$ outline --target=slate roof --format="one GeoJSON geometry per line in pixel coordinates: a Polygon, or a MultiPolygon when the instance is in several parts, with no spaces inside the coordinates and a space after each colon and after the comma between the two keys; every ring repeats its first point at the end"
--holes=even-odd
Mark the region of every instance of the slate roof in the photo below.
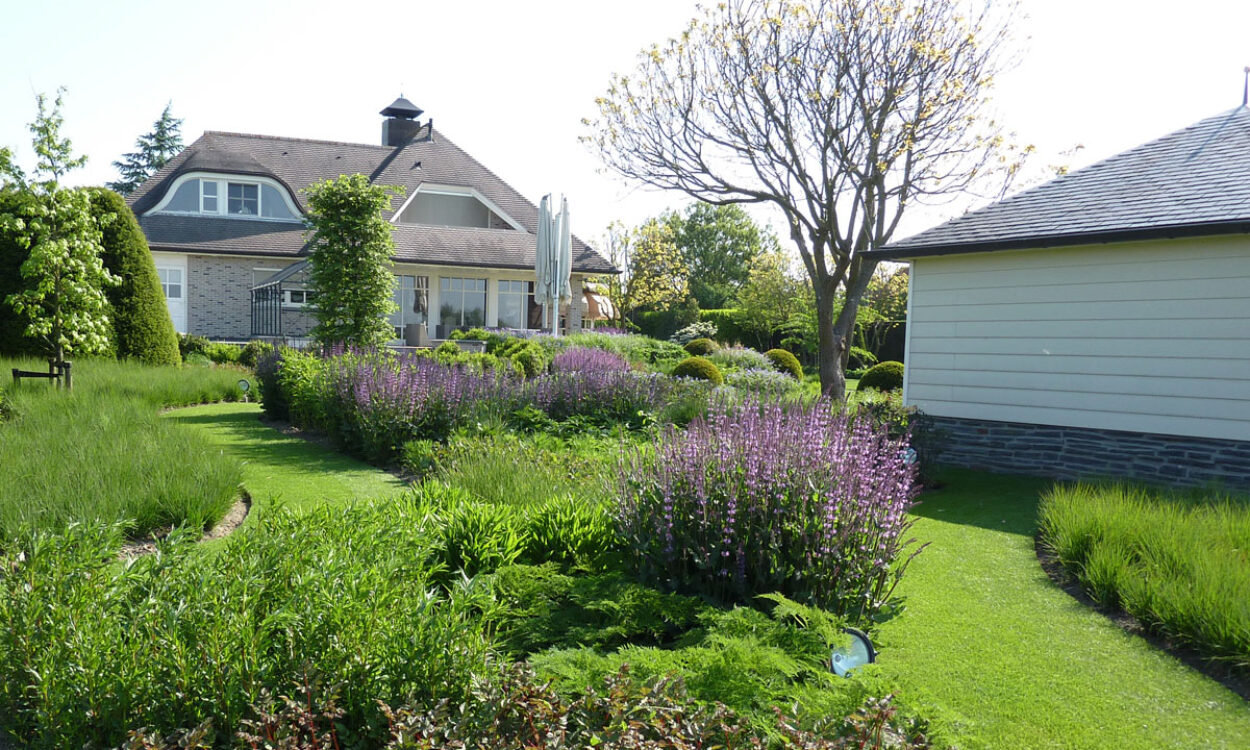
{"type": "Polygon", "coordinates": [[[1250,109],[1244,106],[1198,123],[891,244],[873,254],[878,257],[896,259],[934,255],[1217,234],[1250,233],[1250,109]]]}
{"type": "MultiPolygon", "coordinates": [[[[538,208],[435,129],[432,139],[420,138],[398,147],[207,131],[138,188],[128,199],[153,250],[275,256],[297,256],[308,254],[302,225],[269,221],[253,221],[230,218],[142,214],[157,205],[178,176],[192,170],[272,177],[286,186],[302,211],[308,210],[303,190],[316,182],[343,174],[364,173],[376,184],[405,186],[409,197],[421,183],[474,188],[522,226],[525,231],[396,224],[396,260],[440,265],[507,268],[533,268],[538,208]]],[[[573,271],[611,274],[617,270],[593,248],[573,237],[573,271]]],[[[399,196],[385,215],[389,220],[405,199],[399,196]]]]}

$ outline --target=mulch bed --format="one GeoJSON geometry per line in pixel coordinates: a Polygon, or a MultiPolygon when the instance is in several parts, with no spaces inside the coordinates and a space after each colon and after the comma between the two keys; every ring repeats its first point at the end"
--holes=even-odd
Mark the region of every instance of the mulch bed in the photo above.
{"type": "Polygon", "coordinates": [[[1212,660],[1193,648],[1179,643],[1153,630],[1132,615],[1121,610],[1106,607],[1093,600],[1074,578],[1065,569],[1055,555],[1044,547],[1040,538],[1035,538],[1035,552],[1042,569],[1053,582],[1078,602],[1103,615],[1116,625],[1127,632],[1141,637],[1156,648],[1166,652],[1193,669],[1218,682],[1245,700],[1250,701],[1250,674],[1224,662],[1212,660]]]}

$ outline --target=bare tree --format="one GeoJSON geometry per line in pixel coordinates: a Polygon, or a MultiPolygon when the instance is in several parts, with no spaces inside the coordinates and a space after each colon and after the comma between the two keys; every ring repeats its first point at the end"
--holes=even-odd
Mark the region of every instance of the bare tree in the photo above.
{"type": "Polygon", "coordinates": [[[681,191],[708,203],[771,203],[783,212],[816,294],[822,391],[836,399],[845,396],[844,369],[859,301],[877,263],[864,253],[888,243],[908,206],[924,198],[961,193],[988,175],[1013,173],[1012,153],[986,107],[988,89],[1001,66],[1010,10],[955,0],[727,0],[702,12],[679,37],[644,51],[633,76],[614,76],[584,137],[613,172],[652,186],[681,191]],[[838,288],[844,288],[846,303],[834,312],[838,288]]]}

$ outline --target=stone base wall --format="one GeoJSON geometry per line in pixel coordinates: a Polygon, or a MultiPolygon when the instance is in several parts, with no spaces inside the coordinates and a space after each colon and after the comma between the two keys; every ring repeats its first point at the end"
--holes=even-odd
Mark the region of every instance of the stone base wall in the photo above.
{"type": "Polygon", "coordinates": [[[996,472],[1024,474],[1062,479],[1124,478],[1180,486],[1216,485],[1238,489],[1250,489],[1250,442],[1083,428],[1014,423],[946,417],[932,417],[935,428],[942,431],[940,463],[996,472]]]}

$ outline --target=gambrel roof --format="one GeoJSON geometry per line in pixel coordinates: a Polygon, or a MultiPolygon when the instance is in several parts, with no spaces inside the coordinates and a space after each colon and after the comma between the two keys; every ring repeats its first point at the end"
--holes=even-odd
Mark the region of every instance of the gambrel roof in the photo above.
{"type": "MultiPolygon", "coordinates": [[[[271,177],[286,186],[302,212],[307,210],[305,189],[319,181],[353,173],[365,174],[374,184],[402,186],[410,197],[421,184],[472,188],[524,227],[524,231],[398,224],[394,233],[397,261],[473,267],[534,268],[538,210],[534,204],[434,129],[431,139],[423,136],[396,147],[208,131],[144,183],[128,199],[153,250],[281,256],[298,256],[308,253],[302,226],[270,221],[178,215],[142,215],[157,205],[179,176],[192,171],[271,177]]],[[[610,262],[575,236],[573,240],[573,271],[589,273],[616,272],[610,262]]],[[[389,220],[404,202],[400,196],[385,215],[389,220]]]]}
{"type": "Polygon", "coordinates": [[[873,254],[884,259],[1148,239],[1223,234],[1250,233],[1250,109],[1244,105],[1063,176],[894,243],[873,254]]]}

